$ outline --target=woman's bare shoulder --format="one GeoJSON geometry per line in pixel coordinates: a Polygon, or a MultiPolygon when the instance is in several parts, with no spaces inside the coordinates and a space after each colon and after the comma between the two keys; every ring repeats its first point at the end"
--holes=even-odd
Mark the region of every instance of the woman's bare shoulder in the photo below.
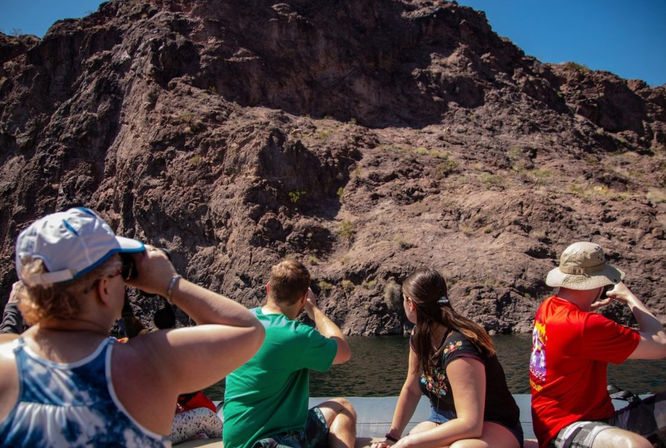
{"type": "Polygon", "coordinates": [[[4,345],[9,345],[13,346],[14,345],[10,342],[16,340],[19,336],[18,334],[10,333],[3,333],[5,334],[0,334],[0,347],[4,345]]]}

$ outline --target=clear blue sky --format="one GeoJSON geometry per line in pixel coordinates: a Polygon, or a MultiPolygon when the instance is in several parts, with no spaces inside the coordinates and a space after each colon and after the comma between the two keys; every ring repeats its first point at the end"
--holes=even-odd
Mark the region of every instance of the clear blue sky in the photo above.
{"type": "MultiPolygon", "coordinates": [[[[666,0],[521,0],[459,0],[459,4],[485,11],[490,24],[495,32],[510,39],[527,53],[543,62],[556,63],[574,61],[596,70],[606,70],[628,79],[641,79],[653,86],[666,84],[666,0]]],[[[54,21],[65,18],[78,18],[96,10],[101,1],[97,0],[0,0],[0,30],[7,34],[13,34],[17,31],[42,36],[54,21]]]]}

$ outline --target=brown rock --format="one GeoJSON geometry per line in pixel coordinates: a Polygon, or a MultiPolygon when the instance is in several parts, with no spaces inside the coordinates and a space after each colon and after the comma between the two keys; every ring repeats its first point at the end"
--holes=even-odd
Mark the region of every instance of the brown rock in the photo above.
{"type": "MultiPolygon", "coordinates": [[[[116,231],[171,250],[176,268],[190,279],[254,307],[262,301],[269,266],[286,256],[299,256],[312,271],[322,307],[350,334],[402,333],[409,326],[401,309],[400,284],[416,267],[428,265],[442,270],[449,282],[453,305],[494,332],[528,332],[536,306],[549,291],[542,280],[563,248],[574,240],[592,240],[605,246],[612,260],[627,272],[627,282],[662,319],[666,319],[663,283],[666,163],[666,90],[572,64],[544,65],[492,31],[483,14],[452,2],[410,1],[296,0],[273,4],[260,1],[142,0],[106,2],[88,18],[57,22],[43,38],[0,36],[0,231],[1,239],[0,294],[6,298],[15,277],[13,259],[15,237],[30,221],[46,213],[80,204],[97,209],[116,231]]],[[[146,321],[161,304],[158,299],[139,298],[134,308],[146,321]]],[[[626,322],[630,313],[617,306],[607,313],[626,322]]]]}

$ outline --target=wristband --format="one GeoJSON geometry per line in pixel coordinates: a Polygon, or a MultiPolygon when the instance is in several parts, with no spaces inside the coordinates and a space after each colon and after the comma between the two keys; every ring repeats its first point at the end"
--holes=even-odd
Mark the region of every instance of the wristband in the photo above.
{"type": "Polygon", "coordinates": [[[168,303],[173,304],[172,299],[171,301],[171,296],[173,292],[173,289],[178,281],[181,277],[181,275],[175,274],[171,279],[166,292],[166,296],[165,297],[168,303]]]}
{"type": "Polygon", "coordinates": [[[387,432],[385,435],[385,439],[386,439],[392,442],[396,443],[400,440],[397,438],[396,438],[389,433],[391,432],[387,432]]]}

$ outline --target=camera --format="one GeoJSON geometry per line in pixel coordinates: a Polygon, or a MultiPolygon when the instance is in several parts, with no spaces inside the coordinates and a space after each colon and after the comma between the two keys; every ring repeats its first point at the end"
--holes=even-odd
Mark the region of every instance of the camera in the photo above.
{"type": "MultiPolygon", "coordinates": [[[[138,274],[135,261],[132,253],[120,253],[121,261],[121,275],[124,281],[130,281],[136,278],[138,274]]],[[[169,260],[172,261],[170,252],[167,249],[159,248],[158,249],[165,253],[169,260]]]]}

